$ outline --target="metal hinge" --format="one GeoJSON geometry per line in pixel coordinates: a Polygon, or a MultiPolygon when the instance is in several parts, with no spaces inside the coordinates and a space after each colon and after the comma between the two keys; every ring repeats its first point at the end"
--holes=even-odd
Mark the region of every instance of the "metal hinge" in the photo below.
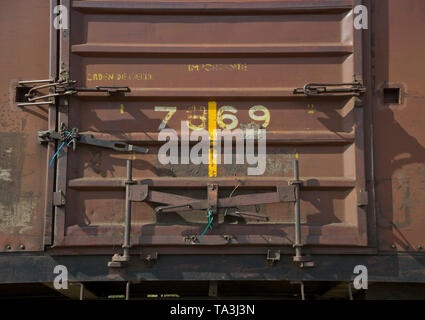
{"type": "Polygon", "coordinates": [[[44,80],[36,80],[18,81],[19,86],[16,89],[16,101],[18,107],[41,105],[50,105],[55,104],[55,98],[61,96],[67,96],[75,94],[78,92],[106,92],[110,95],[120,93],[131,92],[130,88],[125,86],[97,86],[94,88],[89,88],[75,87],[76,81],[72,80],[62,79],[58,81],[51,79],[44,80]],[[49,89],[49,93],[40,93],[44,89],[49,89]]]}
{"type": "Polygon", "coordinates": [[[358,190],[357,195],[357,205],[360,207],[369,205],[368,204],[368,195],[367,191],[363,190],[358,190]]]}
{"type": "Polygon", "coordinates": [[[59,206],[57,207],[63,206],[67,203],[66,202],[65,196],[62,190],[60,190],[53,193],[53,206],[59,206]]]}
{"type": "Polygon", "coordinates": [[[146,267],[151,267],[157,262],[158,258],[158,253],[156,252],[153,252],[149,253],[140,255],[144,262],[146,267]]]}
{"type": "Polygon", "coordinates": [[[280,255],[281,257],[280,250],[268,250],[267,253],[267,259],[266,257],[267,262],[269,265],[273,265],[279,261],[280,261],[280,255]]]}
{"type": "Polygon", "coordinates": [[[120,141],[116,141],[102,140],[94,138],[92,134],[80,134],[77,128],[67,128],[63,122],[59,131],[38,131],[38,140],[40,143],[45,142],[52,142],[56,140],[63,142],[68,146],[72,144],[73,151],[75,151],[77,142],[78,143],[112,149],[121,152],[132,152],[147,153],[149,149],[132,145],[125,142],[120,141]]]}
{"type": "Polygon", "coordinates": [[[304,94],[308,96],[316,96],[320,95],[324,96],[335,95],[343,95],[350,94],[355,96],[359,96],[366,92],[366,87],[359,81],[355,80],[354,82],[350,83],[334,83],[330,84],[322,83],[310,83],[306,84],[303,88],[298,88],[294,89],[293,94],[304,94]]]}

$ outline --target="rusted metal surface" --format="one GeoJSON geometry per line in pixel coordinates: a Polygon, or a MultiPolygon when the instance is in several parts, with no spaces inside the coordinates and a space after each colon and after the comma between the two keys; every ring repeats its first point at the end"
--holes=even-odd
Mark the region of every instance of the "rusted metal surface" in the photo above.
{"type": "Polygon", "coordinates": [[[424,229],[425,225],[424,207],[425,203],[425,132],[422,121],[425,117],[425,90],[422,79],[425,69],[423,61],[425,43],[416,40],[425,28],[425,22],[421,14],[425,9],[425,2],[417,0],[402,2],[392,0],[373,2],[375,12],[373,25],[374,31],[373,45],[375,76],[373,84],[374,96],[375,165],[379,249],[385,251],[411,251],[422,252],[425,245],[424,229]],[[384,103],[384,88],[400,87],[401,103],[384,103]]]}
{"type": "Polygon", "coordinates": [[[45,106],[28,109],[17,107],[15,100],[15,88],[20,80],[31,79],[45,79],[49,77],[49,1],[32,1],[13,1],[4,6],[0,12],[0,41],[2,48],[0,55],[1,72],[0,77],[0,252],[8,252],[15,251],[19,252],[43,250],[45,217],[51,208],[51,202],[45,201],[46,163],[46,146],[39,146],[34,139],[34,131],[41,129],[47,129],[54,121],[54,117],[50,109],[45,106]]]}
{"type": "MultiPolygon", "coordinates": [[[[312,254],[316,263],[315,280],[330,279],[339,260],[344,268],[338,280],[350,280],[353,261],[373,265],[375,281],[424,281],[419,255],[412,258],[360,256],[385,251],[421,251],[424,245],[424,153],[422,62],[424,43],[412,41],[406,34],[419,36],[425,22],[411,12],[424,12],[423,1],[366,1],[372,18],[371,30],[354,30],[352,7],[361,1],[241,1],[203,2],[78,1],[65,0],[61,2],[70,8],[70,30],[61,30],[52,39],[49,75],[49,5],[25,2],[35,8],[30,18],[39,22],[36,27],[10,28],[11,16],[2,16],[2,29],[31,32],[30,40],[3,32],[1,41],[11,43],[11,51],[3,51],[0,56],[8,62],[1,76],[0,251],[43,250],[43,245],[55,245],[46,252],[53,255],[104,254],[99,271],[75,280],[114,279],[105,267],[115,249],[124,243],[126,251],[146,257],[168,256],[169,261],[180,260],[173,271],[149,262],[150,271],[134,271],[116,278],[128,280],[144,275],[154,278],[211,279],[233,272],[244,279],[243,266],[255,266],[257,274],[252,277],[306,281],[295,270],[287,269],[297,246],[297,262],[312,254]],[[180,164],[161,165],[158,160],[160,128],[173,128],[180,134],[180,121],[188,120],[192,131],[197,128],[210,129],[211,105],[219,115],[221,107],[236,117],[240,129],[267,127],[267,167],[262,176],[247,176],[248,165],[218,165],[213,175],[208,165],[180,164]],[[48,166],[58,146],[53,140],[47,146],[37,144],[37,131],[58,132],[62,124],[69,128],[78,128],[80,134],[110,145],[116,142],[149,149],[146,155],[82,144],[60,153],[53,166],[48,166]],[[54,92],[73,92],[58,95],[55,105],[42,105],[20,108],[12,101],[17,80],[60,78],[73,86],[57,87],[54,92]],[[210,265],[214,255],[227,255],[235,268],[181,276],[178,270],[187,261],[198,261],[197,267],[210,265]],[[299,223],[294,207],[294,159],[299,161],[300,198],[299,223]],[[133,164],[132,175],[135,185],[126,184],[126,163],[130,158],[133,164]],[[24,47],[31,51],[31,58],[12,59],[24,47]],[[211,211],[214,227],[195,242],[209,221],[211,211]],[[248,264],[248,254],[263,256],[252,265],[248,264]],[[380,272],[378,266],[383,262],[392,262],[389,270],[380,272]],[[265,268],[269,251],[275,270],[265,268]],[[195,256],[208,253],[212,256],[199,262],[195,256]],[[334,254],[334,258],[317,256],[313,254],[334,254]],[[341,260],[344,254],[358,255],[341,260]],[[164,205],[181,207],[161,209],[164,205]]],[[[129,269],[152,259],[132,259],[129,269]]],[[[219,118],[215,128],[222,128],[230,123],[219,118]]],[[[23,5],[18,1],[10,6],[13,11],[23,5]]]]}
{"type": "MultiPolygon", "coordinates": [[[[296,1],[199,3],[192,1],[177,3],[153,2],[148,5],[133,1],[72,1],[70,12],[70,33],[60,31],[60,73],[68,81],[76,81],[75,87],[88,88],[119,86],[131,89],[118,95],[82,90],[75,95],[59,97],[58,122],[91,134],[95,139],[118,140],[150,149],[146,155],[130,153],[125,155],[80,144],[76,152],[64,152],[57,161],[56,190],[66,192],[66,205],[55,207],[55,247],[106,246],[116,245],[122,237],[125,201],[124,193],[125,161],[133,159],[133,179],[140,185],[148,184],[151,195],[171,197],[165,204],[173,205],[182,196],[206,204],[192,210],[156,213],[154,200],[147,195],[143,202],[132,204],[131,242],[133,247],[156,244],[186,246],[185,237],[202,232],[206,221],[205,209],[215,211],[221,200],[232,194],[232,203],[255,192],[251,200],[238,208],[240,215],[214,221],[214,230],[205,234],[200,244],[213,245],[230,244],[222,235],[227,235],[232,244],[292,245],[295,241],[293,204],[272,203],[261,195],[278,187],[288,185],[293,175],[293,161],[298,158],[303,186],[301,194],[300,219],[301,243],[310,245],[367,246],[364,193],[363,120],[357,85],[352,88],[330,88],[325,94],[311,95],[311,90],[323,92],[306,84],[344,84],[362,81],[362,41],[353,27],[352,1],[296,1]],[[243,129],[267,127],[267,164],[264,176],[247,176],[247,165],[218,165],[212,175],[210,165],[161,165],[158,160],[158,134],[161,128],[173,128],[180,134],[180,121],[189,120],[189,129],[208,128],[211,119],[211,105],[217,110],[230,110],[237,118],[237,127],[243,129]],[[268,221],[247,218],[248,214],[266,217],[268,221]],[[295,88],[308,88],[308,92],[294,94],[295,88]],[[215,193],[206,190],[208,185],[215,186],[215,193]],[[172,110],[173,114],[167,117],[163,110],[172,110]]],[[[229,124],[219,117],[215,128],[224,128],[229,124]]]]}

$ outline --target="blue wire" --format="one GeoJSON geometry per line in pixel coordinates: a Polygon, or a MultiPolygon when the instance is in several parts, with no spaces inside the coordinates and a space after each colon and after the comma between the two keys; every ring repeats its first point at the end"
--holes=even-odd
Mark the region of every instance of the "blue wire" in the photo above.
{"type": "Polygon", "coordinates": [[[209,222],[205,229],[199,237],[198,240],[202,238],[202,237],[206,232],[208,229],[209,228],[213,229],[213,227],[211,225],[213,221],[213,218],[211,218],[212,211],[210,209],[208,212],[208,218],[209,222]]]}
{"type": "MultiPolygon", "coordinates": [[[[61,150],[65,143],[65,141],[64,141],[59,148],[52,158],[50,162],[49,167],[52,165],[53,161],[58,154],[60,150],[61,150]]],[[[71,133],[72,132],[66,131],[68,134],[68,138],[71,133]]],[[[67,142],[67,146],[69,146],[69,145],[71,142],[71,140],[68,144],[67,142]]]]}
{"type": "Polygon", "coordinates": [[[52,158],[50,162],[49,167],[52,165],[53,161],[58,154],[62,147],[64,146],[65,142],[63,142],[57,151],[52,158]]]}

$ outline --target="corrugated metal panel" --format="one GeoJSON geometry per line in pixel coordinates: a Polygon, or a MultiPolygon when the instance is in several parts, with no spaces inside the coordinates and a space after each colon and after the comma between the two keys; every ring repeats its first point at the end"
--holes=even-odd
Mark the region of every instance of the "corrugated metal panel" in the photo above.
{"type": "MultiPolygon", "coordinates": [[[[61,32],[61,70],[82,87],[109,86],[129,86],[132,92],[116,97],[105,94],[80,92],[68,102],[60,98],[59,122],[104,139],[120,140],[150,147],[148,155],[126,154],[78,144],[76,152],[63,153],[57,163],[57,190],[66,191],[66,206],[56,208],[55,223],[55,246],[119,245],[122,240],[125,199],[124,184],[126,159],[133,159],[133,179],[154,189],[206,200],[208,183],[219,184],[219,197],[226,197],[239,185],[235,195],[272,191],[279,185],[287,185],[293,176],[293,160],[299,157],[301,177],[305,182],[301,195],[302,228],[303,242],[312,245],[334,245],[363,246],[367,244],[365,210],[359,203],[364,190],[363,129],[362,109],[351,94],[325,97],[308,97],[293,94],[293,90],[308,83],[346,83],[362,77],[360,32],[354,32],[351,1],[242,2],[228,3],[184,2],[180,3],[114,1],[72,1],[71,33],[61,32]],[[267,167],[264,175],[256,177],[247,176],[247,165],[218,165],[216,174],[206,165],[161,165],[158,160],[158,131],[166,113],[155,111],[156,106],[176,107],[176,111],[167,123],[167,127],[179,131],[181,120],[190,120],[193,126],[208,128],[212,107],[215,112],[225,105],[234,108],[239,128],[267,126],[267,167]],[[248,111],[258,104],[270,117],[258,122],[248,111]]],[[[294,241],[293,204],[261,204],[248,208],[271,218],[266,224],[246,219],[225,219],[215,229],[204,236],[200,244],[227,244],[222,235],[232,235],[234,244],[289,245],[294,241]]],[[[133,203],[132,230],[132,245],[185,245],[185,236],[201,233],[207,220],[205,213],[193,212],[155,214],[152,202],[133,203]]]]}

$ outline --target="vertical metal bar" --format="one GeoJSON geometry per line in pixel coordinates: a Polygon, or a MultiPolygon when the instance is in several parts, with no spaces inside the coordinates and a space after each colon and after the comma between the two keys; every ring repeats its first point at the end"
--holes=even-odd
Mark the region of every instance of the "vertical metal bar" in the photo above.
{"type": "Polygon", "coordinates": [[[351,281],[350,283],[349,281],[348,286],[349,300],[354,300],[353,297],[351,285],[351,281]]]}
{"type": "Polygon", "coordinates": [[[129,280],[126,284],[126,289],[125,300],[130,300],[130,286],[131,284],[129,280]]]}
{"type": "Polygon", "coordinates": [[[298,182],[299,182],[299,163],[297,159],[295,159],[294,162],[294,171],[295,191],[296,195],[295,193],[296,198],[294,210],[295,232],[295,245],[296,258],[301,258],[301,228],[300,207],[300,186],[298,182]]]}
{"type": "Polygon", "coordinates": [[[84,300],[84,288],[85,290],[84,285],[83,283],[80,283],[80,300],[84,300]]]}
{"type": "Polygon", "coordinates": [[[209,294],[208,292],[209,297],[217,297],[218,289],[218,285],[217,281],[209,281],[209,294]]]}
{"type": "MultiPolygon", "coordinates": [[[[60,4],[68,8],[68,22],[69,20],[68,30],[64,29],[60,29],[59,44],[59,72],[58,77],[68,78],[71,77],[70,72],[70,30],[72,21],[71,20],[71,11],[70,0],[61,0],[60,4]]],[[[56,191],[62,190],[66,198],[67,189],[68,167],[67,168],[69,154],[65,151],[56,161],[56,191]]],[[[66,220],[65,218],[67,205],[60,207],[55,207],[54,218],[54,245],[60,245],[64,242],[66,227],[66,220]]],[[[70,98],[66,96],[58,98],[58,106],[57,127],[58,129],[63,122],[66,126],[69,126],[69,110],[70,98]]]]}
{"type": "Polygon", "coordinates": [[[305,300],[305,296],[304,283],[301,281],[293,281],[289,283],[292,284],[299,284],[300,286],[301,300],[305,300]]]}
{"type": "MultiPolygon", "coordinates": [[[[355,134],[355,140],[354,144],[355,148],[354,159],[355,167],[356,187],[357,193],[366,191],[365,159],[365,153],[364,120],[363,110],[366,97],[359,98],[355,98],[355,128],[354,126],[355,134]]],[[[364,83],[363,75],[364,71],[363,46],[363,39],[365,32],[365,30],[353,28],[354,57],[354,75],[356,79],[364,83]]],[[[360,206],[357,209],[357,217],[356,221],[359,231],[359,240],[362,245],[368,245],[367,211],[366,207],[360,206]]],[[[365,4],[363,0],[354,0],[353,4],[354,8],[356,6],[365,4]]]]}
{"type": "Polygon", "coordinates": [[[126,173],[126,193],[125,216],[125,227],[123,248],[124,250],[124,257],[128,257],[129,259],[130,240],[131,226],[131,211],[130,190],[130,186],[132,182],[132,160],[127,160],[126,173]]]}
{"type": "MultiPolygon", "coordinates": [[[[46,174],[45,199],[45,210],[44,233],[44,247],[53,244],[53,217],[54,213],[52,196],[55,189],[55,166],[50,166],[49,163],[55,152],[56,146],[56,142],[49,142],[47,146],[46,174]]],[[[49,58],[49,78],[54,80],[57,76],[57,62],[58,58],[57,53],[58,33],[56,29],[54,29],[53,22],[53,12],[54,8],[57,4],[57,0],[50,0],[50,38],[49,45],[50,43],[49,58]]],[[[57,111],[55,105],[48,105],[48,130],[56,130],[57,111]]]]}

